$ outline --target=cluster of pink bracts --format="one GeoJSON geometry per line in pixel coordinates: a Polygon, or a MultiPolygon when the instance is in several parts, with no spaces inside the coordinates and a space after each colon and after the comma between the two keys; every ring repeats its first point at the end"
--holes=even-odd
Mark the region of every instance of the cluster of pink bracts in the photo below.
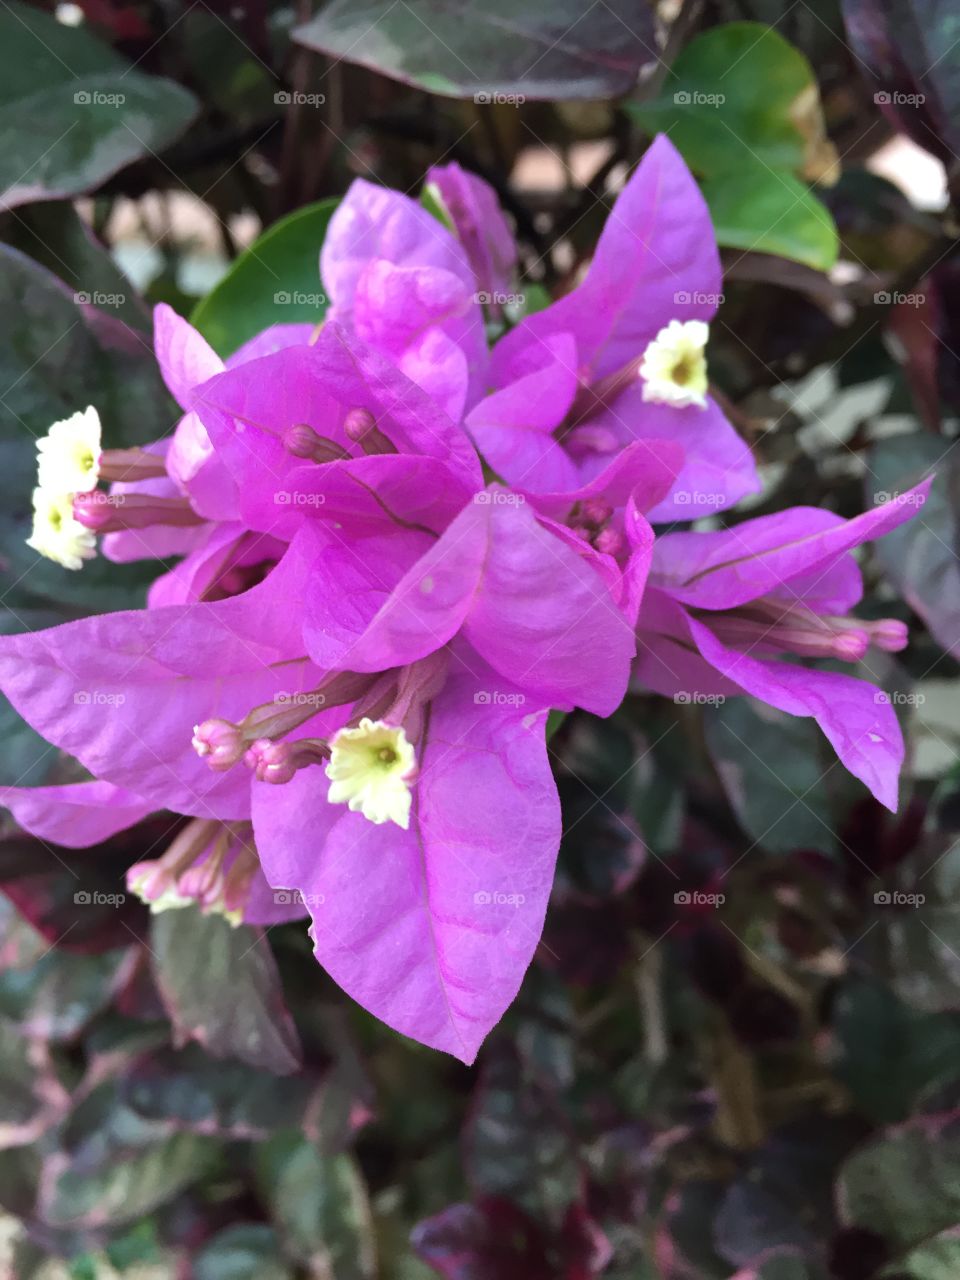
{"type": "Polygon", "coordinates": [[[516,248],[491,190],[453,164],[428,175],[445,223],[410,198],[357,180],[334,215],[320,258],[330,308],[322,325],[275,325],[223,362],[189,324],[163,306],[156,311],[156,354],[168,386],[185,412],[171,436],[136,452],[101,450],[95,411],[57,425],[42,444],[34,547],[74,567],[93,554],[159,561],[148,607],[0,640],[0,684],[20,713],[51,742],[80,761],[95,779],[70,786],[6,790],[2,797],[28,831],[73,846],[90,845],[160,809],[186,817],[163,856],[131,868],[127,883],[157,910],[191,905],[257,924],[309,916],[318,960],[348,993],[396,1030],[469,1061],[513,998],[540,937],[562,826],[544,735],[548,711],[579,707],[606,717],[633,686],[675,696],[750,694],[787,713],[815,717],[845,766],[893,809],[904,746],[893,710],[867,681],[783,659],[784,655],[860,660],[870,644],[894,651],[907,643],[902,623],[850,618],[863,588],[852,550],[915,514],[923,488],[847,522],[821,509],[797,508],[710,532],[653,533],[653,524],[717,513],[760,487],[750,452],[709,394],[704,349],[721,284],[709,215],[695,183],[668,140],[656,140],[612,208],[587,275],[569,295],[487,340],[512,285],[516,248]]]}

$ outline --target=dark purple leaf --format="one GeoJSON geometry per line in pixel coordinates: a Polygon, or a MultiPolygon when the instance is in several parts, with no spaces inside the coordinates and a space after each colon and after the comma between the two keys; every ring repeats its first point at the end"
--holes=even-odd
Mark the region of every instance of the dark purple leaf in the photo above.
{"type": "Polygon", "coordinates": [[[520,7],[505,0],[478,5],[466,0],[416,0],[398,5],[386,0],[336,0],[294,34],[297,41],[334,58],[344,59],[433,92],[455,97],[471,97],[487,106],[499,95],[563,99],[608,97],[627,91],[635,84],[642,67],[656,60],[657,48],[651,7],[619,0],[586,8],[575,0],[559,0],[520,7]]]}
{"type": "Polygon", "coordinates": [[[156,981],[174,1028],[178,1045],[194,1039],[215,1057],[232,1057],[277,1074],[295,1073],[301,1062],[296,1029],[285,1005],[275,962],[263,932],[245,926],[233,927],[221,916],[203,915],[193,907],[159,913],[152,919],[151,950],[156,981]]]}
{"type": "Polygon", "coordinates": [[[849,42],[879,106],[918,144],[949,164],[960,143],[960,13],[952,0],[843,0],[843,9],[849,42]]]}

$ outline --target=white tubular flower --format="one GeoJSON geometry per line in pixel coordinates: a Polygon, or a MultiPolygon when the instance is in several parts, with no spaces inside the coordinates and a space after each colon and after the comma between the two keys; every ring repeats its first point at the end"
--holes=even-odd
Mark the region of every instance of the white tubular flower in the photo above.
{"type": "Polygon", "coordinates": [[[101,424],[97,410],[92,406],[52,425],[46,435],[37,441],[38,459],[38,478],[40,487],[55,492],[75,494],[92,491],[98,483],[101,451],[101,424]]]}
{"type": "Polygon", "coordinates": [[[643,381],[643,397],[644,401],[668,404],[680,408],[692,405],[705,409],[708,386],[707,368],[704,350],[709,332],[707,323],[698,320],[680,321],[675,319],[661,329],[645,350],[639,370],[639,375],[643,381]]]}
{"type": "Polygon", "coordinates": [[[94,534],[75,519],[73,513],[73,494],[41,487],[35,490],[33,496],[33,528],[31,537],[26,540],[28,546],[42,555],[71,570],[81,570],[84,561],[96,556],[96,539],[94,534]]]}
{"type": "Polygon", "coordinates": [[[403,729],[364,717],[355,728],[342,728],[330,740],[331,757],[325,771],[331,782],[327,799],[332,803],[346,803],[351,811],[359,811],[370,821],[376,824],[392,821],[404,829],[408,829],[412,799],[410,785],[416,771],[416,758],[414,749],[403,729]]]}

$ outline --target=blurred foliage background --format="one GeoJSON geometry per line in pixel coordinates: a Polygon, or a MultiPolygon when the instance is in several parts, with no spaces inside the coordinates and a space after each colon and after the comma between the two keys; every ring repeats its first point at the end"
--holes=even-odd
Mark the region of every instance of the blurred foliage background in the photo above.
{"type": "MultiPolygon", "coordinates": [[[[960,15],[951,0],[691,0],[658,4],[565,0],[304,0],[95,0],[47,5],[0,5],[0,605],[9,631],[143,603],[145,568],[97,562],[73,576],[27,551],[35,435],[79,406],[97,403],[113,446],[166,434],[177,417],[150,354],[150,304],[170,301],[225,355],[264,324],[323,316],[317,255],[330,209],[356,175],[418,194],[428,165],[454,158],[492,183],[517,229],[526,305],[563,291],[587,262],[613,197],[655,131],[669,132],[702,182],[724,255],[726,292],[711,340],[711,368],[728,414],[757,452],[766,491],[725,521],[806,502],[852,516],[935,466],[938,480],[923,515],[867,555],[868,610],[910,623],[910,648],[870,669],[897,705],[911,743],[900,815],[891,818],[835,762],[811,721],[786,719],[744,698],[714,708],[634,694],[610,721],[570,716],[551,742],[567,830],[544,940],[518,1000],[471,1070],[394,1035],[346,999],[316,966],[302,925],[257,933],[185,910],[154,917],[119,893],[125,869],[156,841],[150,823],[87,852],[54,849],[4,824],[0,841],[0,1175],[6,1274],[18,1280],[127,1276],[219,1280],[588,1280],[955,1280],[960,1273],[960,570],[958,566],[960,329],[960,15]]],[[[66,780],[69,766],[6,708],[0,738],[0,783],[66,780]]]]}

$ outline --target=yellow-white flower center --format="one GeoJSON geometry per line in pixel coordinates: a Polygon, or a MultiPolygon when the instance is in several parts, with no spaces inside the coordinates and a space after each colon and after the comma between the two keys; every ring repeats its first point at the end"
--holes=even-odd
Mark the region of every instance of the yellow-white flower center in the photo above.
{"type": "Polygon", "coordinates": [[[84,561],[96,555],[96,536],[76,520],[73,514],[73,494],[41,487],[35,490],[33,496],[33,531],[26,544],[42,555],[71,570],[81,570],[84,561]]]}
{"type": "Polygon", "coordinates": [[[101,450],[101,425],[97,410],[91,406],[85,410],[53,424],[44,437],[38,440],[38,480],[40,487],[54,492],[75,494],[93,491],[98,482],[101,450]]]}
{"type": "Polygon", "coordinates": [[[327,799],[332,803],[346,803],[351,811],[360,811],[371,823],[382,824],[391,820],[406,830],[409,826],[411,799],[410,785],[416,772],[415,752],[403,729],[364,717],[355,728],[342,728],[330,740],[331,757],[325,771],[331,782],[327,799]]]}
{"type": "Polygon", "coordinates": [[[678,408],[694,405],[705,409],[708,383],[705,349],[709,331],[706,323],[698,320],[681,321],[673,319],[667,326],[661,329],[645,350],[639,370],[639,375],[643,382],[643,397],[644,401],[668,404],[678,408]]]}

